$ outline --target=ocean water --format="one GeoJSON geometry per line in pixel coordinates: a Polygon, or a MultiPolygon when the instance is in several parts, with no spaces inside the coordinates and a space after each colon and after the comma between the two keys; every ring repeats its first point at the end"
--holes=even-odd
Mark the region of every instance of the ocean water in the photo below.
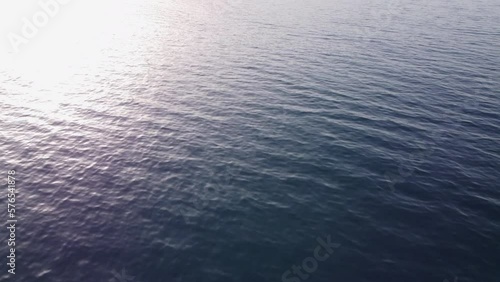
{"type": "Polygon", "coordinates": [[[499,0],[458,1],[362,0],[282,0],[262,1],[215,0],[87,1],[73,0],[56,14],[9,62],[0,66],[0,162],[6,183],[7,170],[16,169],[17,197],[16,276],[7,273],[7,234],[4,226],[1,245],[2,269],[0,281],[38,282],[105,281],[159,282],[336,281],[370,282],[401,281],[498,281],[500,274],[500,10],[499,0]],[[328,240],[336,247],[323,248],[328,240]]]}

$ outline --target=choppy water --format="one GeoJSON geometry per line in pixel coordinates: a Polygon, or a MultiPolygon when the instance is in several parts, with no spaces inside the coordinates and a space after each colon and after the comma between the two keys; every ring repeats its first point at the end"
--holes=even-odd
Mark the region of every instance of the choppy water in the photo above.
{"type": "MultiPolygon", "coordinates": [[[[463,1],[319,1],[232,1],[170,0],[109,2],[93,5],[74,0],[18,54],[17,60],[33,55],[23,68],[1,67],[1,169],[16,169],[18,181],[18,262],[16,278],[9,278],[4,263],[1,281],[132,281],[136,282],[191,281],[282,281],[282,274],[312,255],[319,238],[329,237],[341,246],[308,277],[307,281],[498,281],[500,257],[500,145],[500,2],[495,0],[463,1]]],[[[6,244],[1,243],[1,257],[7,256],[6,244]]],[[[288,282],[304,281],[290,273],[288,282]]]]}

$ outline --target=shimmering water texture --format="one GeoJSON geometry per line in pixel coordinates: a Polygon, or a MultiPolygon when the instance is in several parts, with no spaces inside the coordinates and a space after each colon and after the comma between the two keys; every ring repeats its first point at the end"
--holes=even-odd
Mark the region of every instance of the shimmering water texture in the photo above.
{"type": "Polygon", "coordinates": [[[263,1],[137,0],[96,2],[73,0],[23,47],[15,59],[32,58],[22,64],[0,65],[1,170],[16,169],[19,189],[18,267],[15,278],[6,272],[7,245],[2,240],[0,251],[3,264],[0,281],[32,282],[111,281],[153,282],[348,281],[494,282],[500,278],[500,184],[500,96],[500,2],[495,0],[462,1],[356,0],[263,1]],[[322,246],[321,239],[337,246],[332,252],[322,246]]]}

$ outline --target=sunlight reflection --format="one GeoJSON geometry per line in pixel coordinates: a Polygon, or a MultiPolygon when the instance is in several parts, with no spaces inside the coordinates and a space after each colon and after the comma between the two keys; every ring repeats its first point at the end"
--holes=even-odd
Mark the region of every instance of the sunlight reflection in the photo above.
{"type": "MultiPolygon", "coordinates": [[[[7,83],[2,86],[1,91],[13,96],[9,101],[13,104],[17,104],[50,114],[57,110],[61,103],[76,103],[84,101],[75,100],[76,96],[71,93],[85,90],[77,89],[85,78],[87,84],[92,78],[106,76],[106,68],[115,50],[128,46],[122,42],[130,41],[131,32],[126,23],[126,11],[134,9],[117,0],[91,1],[72,0],[66,5],[61,5],[49,19],[48,24],[36,28],[36,34],[29,38],[22,38],[28,42],[19,45],[17,52],[8,39],[0,43],[0,74],[7,77],[7,83]]],[[[24,18],[29,20],[36,14],[44,11],[37,1],[27,1],[22,4],[18,1],[5,0],[0,3],[0,14],[2,27],[0,31],[5,34],[15,34],[22,36],[24,18]],[[7,16],[15,13],[17,17],[7,16]]],[[[82,100],[90,95],[79,95],[82,100]]]]}

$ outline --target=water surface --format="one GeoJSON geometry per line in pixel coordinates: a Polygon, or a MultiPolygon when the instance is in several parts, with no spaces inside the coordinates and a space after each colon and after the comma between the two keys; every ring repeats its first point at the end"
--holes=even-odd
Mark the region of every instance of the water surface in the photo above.
{"type": "Polygon", "coordinates": [[[134,282],[179,281],[282,281],[282,274],[309,257],[318,244],[316,239],[329,237],[341,246],[309,276],[308,281],[453,281],[495,281],[499,278],[500,189],[500,98],[500,2],[492,0],[473,1],[285,1],[161,0],[90,3],[74,0],[16,56],[25,63],[2,66],[0,72],[1,167],[17,170],[19,193],[18,267],[15,280],[2,273],[1,281],[119,281],[115,274],[125,272],[134,282]]]}

